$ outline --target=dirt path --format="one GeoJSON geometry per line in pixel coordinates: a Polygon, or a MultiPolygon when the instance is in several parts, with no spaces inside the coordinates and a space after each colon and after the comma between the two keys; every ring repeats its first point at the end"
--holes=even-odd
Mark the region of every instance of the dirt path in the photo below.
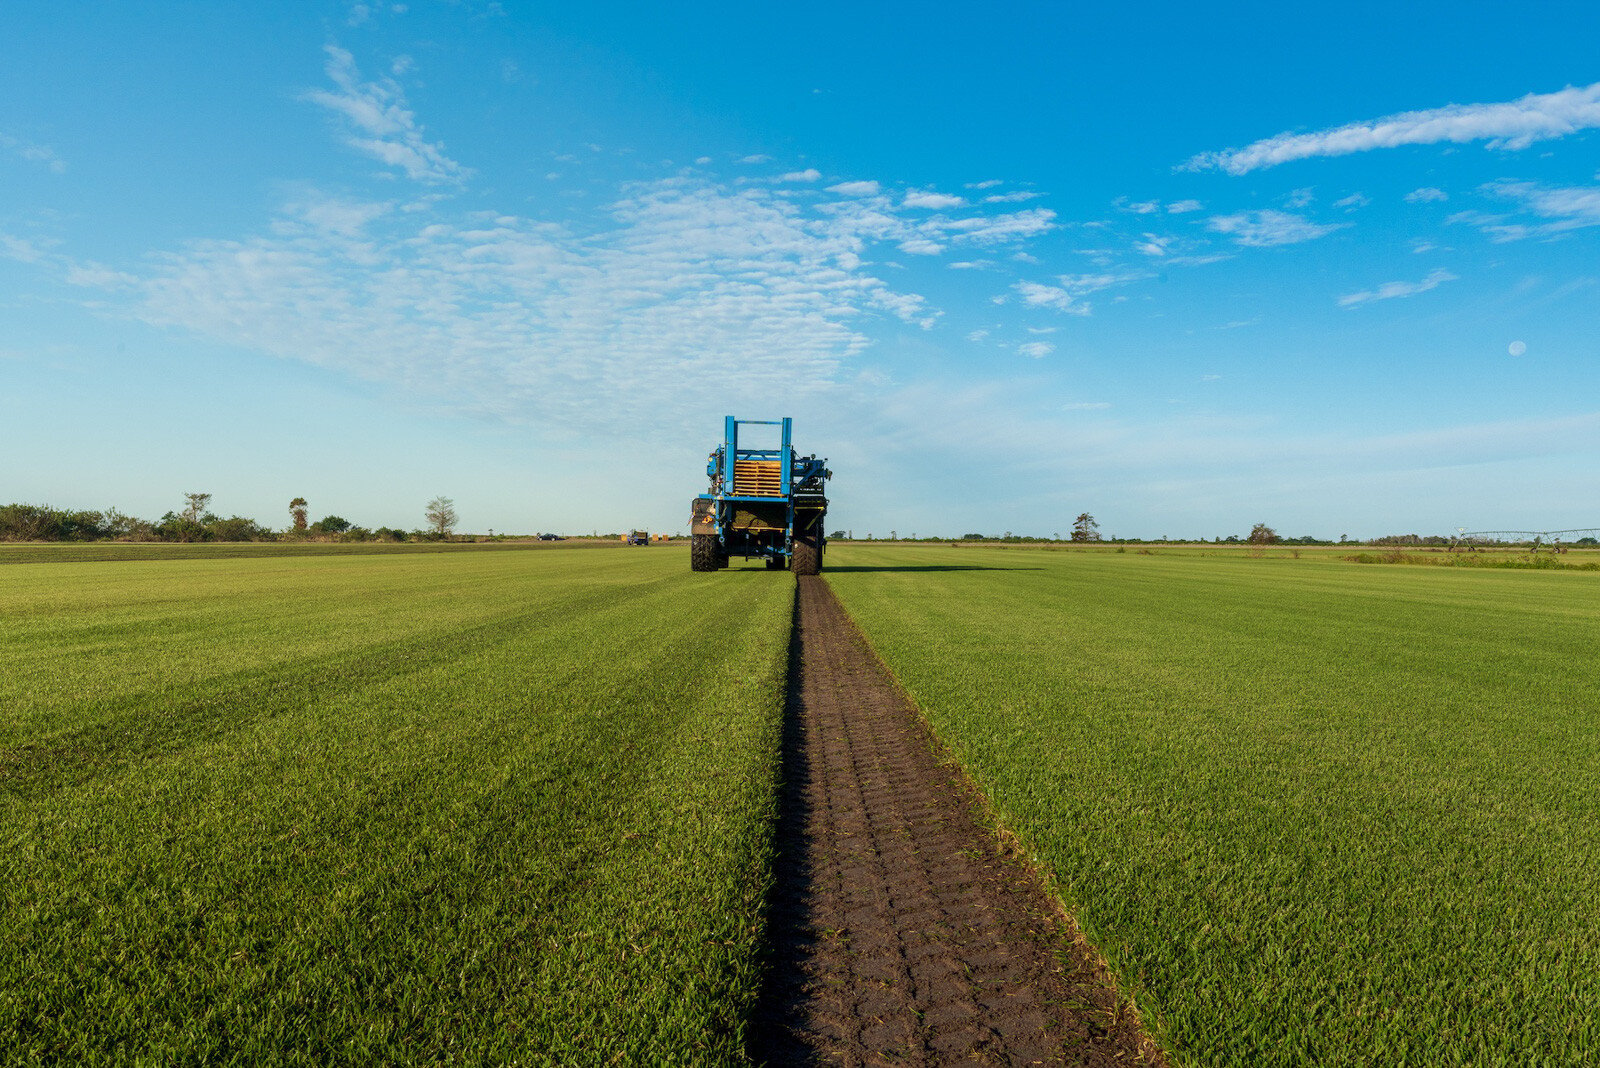
{"type": "Polygon", "coordinates": [[[787,718],[772,925],[773,959],[756,1020],[753,1054],[767,1064],[1034,1064],[1125,1065],[1156,1062],[1131,1015],[1119,1011],[1102,969],[1070,939],[1038,881],[1016,860],[1005,855],[978,817],[972,792],[955,770],[940,763],[925,729],[821,578],[801,576],[787,718]]]}

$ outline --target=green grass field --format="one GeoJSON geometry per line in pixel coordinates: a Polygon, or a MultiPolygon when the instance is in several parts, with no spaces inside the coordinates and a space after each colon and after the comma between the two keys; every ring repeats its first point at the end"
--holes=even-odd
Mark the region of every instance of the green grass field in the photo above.
{"type": "Polygon", "coordinates": [[[1593,664],[1600,641],[1600,578],[1590,573],[1363,566],[1326,555],[1072,552],[838,545],[830,550],[828,580],[888,663],[1107,955],[1180,1065],[1565,1064],[1600,1063],[1600,725],[1593,664]]]}
{"type": "Polygon", "coordinates": [[[3,1063],[729,1063],[743,1058],[743,1021],[755,996],[792,582],[760,571],[691,575],[685,553],[557,550],[15,564],[0,570],[0,1055],[3,1063]]]}

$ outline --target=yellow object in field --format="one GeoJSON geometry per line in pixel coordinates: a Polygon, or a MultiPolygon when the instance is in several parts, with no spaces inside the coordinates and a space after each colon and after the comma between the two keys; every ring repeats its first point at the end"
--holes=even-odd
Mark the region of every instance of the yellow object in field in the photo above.
{"type": "Polygon", "coordinates": [[[735,462],[734,492],[736,496],[765,496],[780,497],[784,495],[782,483],[782,462],[774,460],[741,460],[735,462]]]}

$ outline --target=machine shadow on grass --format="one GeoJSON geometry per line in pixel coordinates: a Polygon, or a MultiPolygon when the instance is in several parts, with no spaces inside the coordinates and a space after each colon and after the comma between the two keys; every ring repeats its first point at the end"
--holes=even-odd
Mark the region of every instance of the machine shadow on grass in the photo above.
{"type": "Polygon", "coordinates": [[[1036,567],[1005,567],[974,565],[894,565],[890,566],[856,565],[837,566],[825,563],[822,570],[826,573],[904,572],[952,572],[975,571],[1035,571],[1043,569],[1036,567]]]}

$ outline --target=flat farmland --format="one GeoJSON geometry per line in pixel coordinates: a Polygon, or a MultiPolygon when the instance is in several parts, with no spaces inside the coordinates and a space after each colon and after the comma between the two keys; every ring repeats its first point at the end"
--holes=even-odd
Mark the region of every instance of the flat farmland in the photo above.
{"type": "Polygon", "coordinates": [[[884,546],[831,546],[826,580],[1106,957],[1178,1064],[1579,1064],[1600,1062],[1600,715],[1594,662],[1600,642],[1600,578],[1591,573],[1365,566],[1311,554],[1308,558],[884,546]]]}
{"type": "Polygon", "coordinates": [[[541,1063],[719,1063],[743,1059],[744,1022],[755,996],[793,582],[758,570],[692,576],[684,552],[652,549],[12,564],[0,569],[0,1059],[7,1063],[541,1063]]]}

